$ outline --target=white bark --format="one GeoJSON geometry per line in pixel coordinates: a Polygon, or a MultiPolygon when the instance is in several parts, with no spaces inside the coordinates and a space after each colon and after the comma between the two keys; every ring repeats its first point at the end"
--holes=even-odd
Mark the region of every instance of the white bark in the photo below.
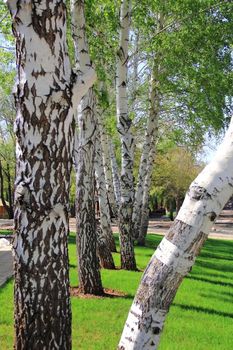
{"type": "Polygon", "coordinates": [[[102,147],[100,139],[99,124],[97,120],[96,144],[95,145],[95,165],[96,181],[98,194],[100,213],[100,224],[102,233],[101,236],[105,237],[105,244],[109,246],[110,251],[116,252],[116,247],[111,226],[111,221],[109,208],[108,201],[104,169],[103,160],[103,156],[102,147]]]}
{"type": "Polygon", "coordinates": [[[178,215],[173,225],[166,236],[162,241],[153,256],[143,276],[128,317],[118,348],[122,350],[157,349],[163,325],[171,303],[175,295],[178,288],[184,277],[190,270],[203,244],[208,236],[209,231],[216,218],[233,193],[233,122],[232,120],[229,129],[213,160],[198,176],[191,185],[178,215]]]}
{"type": "Polygon", "coordinates": [[[117,204],[118,208],[120,203],[121,193],[119,171],[116,159],[113,143],[110,140],[109,143],[109,151],[111,162],[112,171],[113,183],[114,191],[117,204]]]}
{"type": "MultiPolygon", "coordinates": [[[[149,97],[150,107],[147,125],[145,135],[145,139],[142,152],[138,177],[137,186],[135,194],[134,206],[133,211],[133,223],[134,227],[133,231],[134,235],[134,238],[138,238],[140,233],[141,221],[145,222],[145,215],[144,215],[147,211],[145,207],[143,209],[143,198],[147,198],[149,195],[151,176],[152,176],[153,164],[156,154],[155,150],[158,133],[158,122],[160,110],[159,77],[161,69],[161,58],[159,52],[157,52],[154,61],[151,73],[150,89],[149,93],[149,97]],[[143,218],[142,220],[142,212],[144,211],[143,218]]],[[[163,29],[164,25],[164,16],[159,12],[158,17],[157,31],[159,32],[163,29]]],[[[144,203],[148,202],[148,200],[144,200],[144,203]]]]}
{"type": "Polygon", "coordinates": [[[113,215],[116,219],[118,216],[118,208],[115,195],[113,183],[113,177],[111,165],[111,160],[109,152],[109,140],[105,130],[104,130],[102,118],[101,113],[98,113],[98,120],[100,132],[102,148],[103,150],[103,163],[104,167],[106,184],[108,199],[109,205],[113,214],[113,215]]]}
{"type": "Polygon", "coordinates": [[[36,2],[19,0],[9,2],[13,23],[13,31],[16,38],[17,68],[17,77],[16,102],[17,112],[15,124],[15,130],[17,138],[16,154],[17,160],[17,166],[15,186],[15,234],[14,249],[15,287],[15,349],[71,349],[71,315],[69,293],[68,258],[67,242],[69,231],[68,213],[71,160],[73,145],[73,108],[71,103],[73,87],[70,64],[66,46],[66,9],[63,1],[49,1],[43,0],[36,2]]]}
{"type": "Polygon", "coordinates": [[[128,48],[130,24],[131,18],[130,14],[131,8],[131,0],[121,0],[120,21],[120,30],[119,47],[117,55],[116,95],[117,115],[117,126],[121,141],[122,164],[121,173],[121,198],[119,210],[119,219],[118,217],[120,236],[121,258],[121,268],[129,270],[136,270],[136,265],[133,245],[132,232],[132,208],[134,196],[133,171],[133,157],[132,153],[133,145],[133,139],[130,128],[131,126],[131,122],[128,111],[127,80],[128,66],[127,68],[128,56],[128,48]]]}
{"type": "Polygon", "coordinates": [[[137,239],[138,246],[139,245],[144,245],[148,227],[149,217],[149,196],[153,169],[155,156],[156,154],[156,147],[154,143],[154,147],[150,150],[148,160],[147,168],[145,176],[143,193],[142,204],[140,211],[141,212],[137,214],[140,216],[139,229],[139,235],[137,239]]]}
{"type": "MultiPolygon", "coordinates": [[[[147,183],[151,176],[153,168],[153,164],[155,157],[155,150],[158,131],[159,106],[159,102],[158,85],[157,78],[158,72],[157,68],[153,68],[152,73],[151,79],[150,94],[150,108],[145,136],[145,139],[142,152],[138,177],[137,188],[135,194],[133,213],[134,236],[136,239],[139,235],[141,222],[144,191],[149,191],[149,187],[145,185],[145,181],[147,177],[147,183]]],[[[146,192],[145,197],[149,195],[146,192]]]]}

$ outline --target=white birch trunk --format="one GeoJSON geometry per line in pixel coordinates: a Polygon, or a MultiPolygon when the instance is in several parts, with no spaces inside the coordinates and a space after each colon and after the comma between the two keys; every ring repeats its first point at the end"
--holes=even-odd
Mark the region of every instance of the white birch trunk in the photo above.
{"type": "Polygon", "coordinates": [[[195,259],[208,236],[209,231],[215,220],[233,193],[233,145],[232,141],[233,137],[233,122],[232,120],[229,129],[212,162],[210,162],[194,181],[191,185],[178,215],[168,233],[161,243],[151,259],[143,276],[132,306],[128,316],[118,349],[127,350],[157,349],[163,325],[171,303],[183,278],[187,275],[195,261],[195,259]]]}
{"type": "Polygon", "coordinates": [[[109,143],[109,148],[111,163],[112,170],[113,184],[116,201],[118,207],[119,207],[121,195],[121,189],[118,165],[117,164],[115,153],[113,144],[110,140],[109,143]]]}
{"type": "MultiPolygon", "coordinates": [[[[95,162],[96,182],[99,202],[100,216],[100,224],[103,238],[105,236],[105,244],[109,247],[110,251],[116,252],[116,247],[111,226],[111,221],[109,208],[107,194],[106,186],[104,169],[103,162],[103,155],[101,143],[100,138],[99,126],[97,120],[96,144],[95,145],[95,162]]],[[[103,261],[102,267],[108,268],[107,266],[103,261]]],[[[111,269],[114,265],[113,259],[111,263],[111,269]]],[[[109,262],[110,258],[109,256],[108,260],[109,262]]]]}
{"type": "MultiPolygon", "coordinates": [[[[148,119],[147,126],[145,134],[145,139],[142,152],[139,171],[136,191],[135,196],[133,212],[134,238],[138,238],[141,233],[141,228],[144,227],[143,231],[145,232],[146,222],[146,216],[149,210],[145,207],[148,205],[149,192],[154,160],[156,155],[156,151],[155,151],[158,134],[158,124],[160,109],[159,79],[161,67],[161,58],[159,52],[157,52],[154,61],[151,73],[150,89],[149,94],[149,98],[150,106],[148,119]],[[142,203],[144,198],[144,204],[142,203]],[[144,222],[142,225],[142,221],[144,222]]],[[[164,25],[164,16],[159,12],[157,22],[158,33],[163,29],[164,25]]]]}
{"type": "Polygon", "coordinates": [[[130,0],[121,0],[120,19],[120,32],[119,47],[117,55],[116,95],[117,115],[117,126],[121,141],[122,162],[121,177],[121,198],[119,210],[119,219],[118,217],[120,236],[121,258],[121,268],[129,270],[136,270],[136,263],[134,253],[132,230],[132,208],[134,197],[133,170],[133,157],[132,153],[133,143],[133,138],[130,131],[131,121],[129,117],[128,108],[127,83],[127,75],[128,69],[127,65],[128,59],[128,46],[129,38],[131,2],[130,0]]]}
{"type": "MultiPolygon", "coordinates": [[[[95,186],[94,182],[95,178],[94,173],[95,137],[96,127],[96,123],[94,111],[95,107],[95,100],[93,88],[91,88],[81,102],[81,110],[77,122],[79,130],[78,150],[76,150],[75,162],[76,174],[76,211],[77,233],[78,270],[79,286],[82,292],[96,295],[103,294],[103,290],[99,268],[99,263],[97,255],[97,231],[95,219],[95,186]]],[[[71,0],[72,12],[72,17],[73,35],[75,47],[77,63],[77,68],[82,75],[92,70],[86,38],[85,27],[84,4],[84,0],[71,0]]]]}
{"type": "MultiPolygon", "coordinates": [[[[135,194],[134,206],[133,211],[133,222],[134,228],[133,232],[136,239],[139,235],[142,215],[142,211],[144,191],[149,190],[148,186],[145,188],[145,180],[150,178],[152,174],[153,166],[154,161],[156,152],[155,153],[156,142],[158,131],[159,105],[159,101],[157,81],[156,82],[157,75],[154,67],[152,74],[151,81],[150,104],[150,108],[147,126],[145,136],[145,141],[143,147],[140,164],[137,186],[135,194]]],[[[147,196],[147,194],[144,195],[147,196]]]]}
{"type": "Polygon", "coordinates": [[[75,74],[72,75],[66,45],[66,9],[63,1],[46,1],[34,2],[27,0],[10,0],[8,4],[12,16],[13,26],[13,32],[16,38],[17,69],[16,100],[17,114],[15,124],[15,130],[17,138],[16,154],[17,164],[15,187],[15,239],[14,243],[15,299],[15,349],[71,349],[71,315],[69,293],[68,256],[67,241],[69,230],[68,220],[71,161],[73,145],[73,104],[75,108],[75,100],[79,101],[87,84],[79,82],[75,74]]]}
{"type": "Polygon", "coordinates": [[[109,205],[114,218],[118,218],[118,208],[114,190],[113,181],[113,177],[111,165],[111,160],[109,152],[109,140],[105,130],[104,129],[101,115],[99,112],[98,117],[100,131],[103,154],[103,160],[105,175],[107,192],[109,205]]]}

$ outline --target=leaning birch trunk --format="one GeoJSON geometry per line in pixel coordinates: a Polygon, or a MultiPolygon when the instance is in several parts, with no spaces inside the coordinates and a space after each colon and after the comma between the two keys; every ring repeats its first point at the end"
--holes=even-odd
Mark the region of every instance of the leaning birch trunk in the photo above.
{"type": "Polygon", "coordinates": [[[109,140],[109,151],[111,162],[112,171],[113,183],[114,191],[117,204],[118,208],[120,203],[121,193],[120,182],[119,171],[116,159],[114,148],[112,141],[109,140]]]}
{"type": "Polygon", "coordinates": [[[117,126],[121,141],[122,166],[121,171],[121,199],[119,209],[119,215],[118,219],[120,238],[121,260],[121,268],[128,270],[136,270],[136,265],[133,242],[132,231],[132,209],[134,197],[133,168],[133,159],[132,155],[133,139],[130,129],[131,125],[131,121],[129,117],[128,108],[127,85],[127,75],[128,69],[127,65],[128,57],[128,47],[130,22],[131,0],[121,0],[120,19],[120,36],[119,47],[117,55],[116,95],[117,115],[117,126]]]}
{"type": "Polygon", "coordinates": [[[15,303],[15,349],[71,349],[71,315],[69,293],[68,255],[67,242],[69,231],[68,215],[71,162],[73,143],[73,109],[86,91],[87,84],[78,81],[77,77],[73,72],[71,80],[71,70],[66,47],[66,10],[64,1],[44,1],[37,2],[18,0],[10,0],[8,4],[12,17],[13,25],[13,32],[16,38],[16,48],[18,77],[16,95],[16,104],[17,114],[15,124],[15,130],[17,138],[16,153],[16,159],[17,165],[15,185],[15,239],[13,248],[15,283],[14,293],[15,303]]]}
{"type": "Polygon", "coordinates": [[[149,349],[157,349],[160,337],[167,313],[179,286],[186,275],[187,275],[195,261],[195,259],[208,236],[209,231],[215,220],[233,193],[233,145],[232,141],[233,137],[233,120],[232,120],[228,131],[212,162],[210,162],[194,181],[191,185],[178,215],[168,233],[162,241],[151,259],[143,276],[125,325],[118,349],[136,350],[149,349]]]}
{"type": "MultiPolygon", "coordinates": [[[[95,107],[95,100],[93,88],[91,88],[81,102],[80,109],[81,109],[78,120],[79,134],[79,140],[75,143],[79,145],[75,152],[76,184],[76,211],[77,233],[78,270],[79,286],[82,293],[99,295],[103,294],[103,290],[97,254],[97,237],[95,217],[95,180],[94,169],[95,139],[96,123],[94,111],[95,107]]],[[[76,51],[76,59],[79,70],[84,73],[90,69],[91,65],[86,38],[85,27],[84,4],[84,0],[72,0],[72,21],[74,42],[76,51]]]]}
{"type": "MultiPolygon", "coordinates": [[[[109,246],[110,251],[116,252],[116,247],[111,226],[111,221],[109,207],[108,203],[106,186],[104,168],[103,164],[102,149],[100,140],[100,136],[98,124],[98,120],[96,125],[97,129],[96,133],[95,154],[95,162],[96,184],[98,194],[100,214],[100,223],[102,235],[105,239],[105,245],[109,246]]],[[[113,259],[110,265],[104,263],[102,267],[109,268],[114,268],[114,264],[113,259]]],[[[111,256],[106,260],[111,262],[111,256]]]]}

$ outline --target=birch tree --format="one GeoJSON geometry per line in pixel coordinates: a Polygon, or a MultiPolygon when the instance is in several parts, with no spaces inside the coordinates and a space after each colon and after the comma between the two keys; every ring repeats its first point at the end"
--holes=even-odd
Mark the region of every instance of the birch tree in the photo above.
{"type": "Polygon", "coordinates": [[[75,73],[71,71],[66,45],[66,10],[64,1],[47,1],[33,2],[29,0],[11,0],[8,4],[12,18],[13,30],[16,40],[17,69],[16,100],[17,114],[15,124],[15,130],[17,138],[16,154],[17,160],[17,166],[15,186],[15,239],[13,248],[14,258],[15,286],[15,349],[71,349],[71,316],[69,292],[67,237],[69,232],[68,221],[68,210],[71,162],[73,144],[73,110],[82,97],[93,83],[95,77],[93,73],[88,74],[80,80],[75,73]]]}
{"type": "Polygon", "coordinates": [[[116,93],[117,117],[117,127],[121,141],[122,162],[121,167],[121,198],[119,210],[119,218],[118,218],[120,238],[121,260],[121,268],[129,270],[136,270],[136,263],[134,253],[132,230],[132,209],[134,193],[133,172],[133,156],[132,152],[133,146],[133,138],[130,131],[131,121],[129,117],[127,91],[127,80],[128,46],[129,38],[131,2],[130,0],[121,0],[120,19],[120,32],[119,47],[117,55],[116,93]]]}
{"type": "Polygon", "coordinates": [[[138,290],[130,310],[118,348],[122,350],[126,349],[128,350],[157,349],[160,337],[169,308],[183,279],[191,269],[200,250],[207,238],[211,227],[225,205],[233,193],[233,147],[232,143],[233,133],[233,118],[223,141],[214,157],[213,161],[208,164],[192,183],[186,195],[185,200],[172,226],[167,234],[163,239],[151,259],[144,273],[138,290]]]}
{"type": "Polygon", "coordinates": [[[111,253],[116,251],[116,247],[111,226],[111,221],[109,208],[107,194],[104,169],[103,163],[103,159],[102,148],[100,139],[99,124],[97,119],[96,145],[95,143],[95,162],[96,182],[96,186],[98,194],[100,215],[100,223],[98,239],[97,243],[100,261],[103,268],[114,269],[115,267],[113,259],[111,253]]]}
{"type": "MultiPolygon", "coordinates": [[[[78,140],[76,140],[77,148],[75,152],[76,182],[76,210],[77,232],[78,271],[79,285],[81,292],[86,293],[98,295],[103,294],[103,290],[97,254],[97,230],[95,218],[95,183],[94,167],[95,145],[96,122],[94,113],[95,103],[94,88],[90,88],[87,94],[83,99],[80,106],[80,112],[78,118],[78,127],[79,129],[78,140]]],[[[72,21],[77,67],[82,75],[91,69],[91,64],[85,29],[84,0],[71,1],[72,9],[72,21]]]]}
{"type": "Polygon", "coordinates": [[[145,211],[148,204],[148,200],[150,187],[150,179],[152,174],[153,164],[155,157],[156,152],[155,151],[158,128],[159,111],[159,107],[158,74],[158,67],[154,66],[152,70],[150,89],[150,94],[149,99],[150,107],[147,125],[141,158],[138,179],[137,188],[135,194],[133,213],[134,237],[137,238],[139,237],[140,233],[141,222],[147,220],[148,216],[145,211]],[[143,203],[144,205],[144,211],[143,208],[143,203]]]}

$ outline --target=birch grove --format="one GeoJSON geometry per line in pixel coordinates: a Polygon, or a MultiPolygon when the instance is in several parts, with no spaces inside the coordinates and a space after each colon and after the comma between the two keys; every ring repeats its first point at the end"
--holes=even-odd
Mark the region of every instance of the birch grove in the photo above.
{"type": "Polygon", "coordinates": [[[183,279],[190,271],[200,250],[207,238],[210,230],[217,217],[233,193],[233,146],[232,142],[233,134],[233,118],[223,141],[214,157],[213,161],[208,164],[192,183],[186,195],[185,200],[174,222],[169,231],[163,239],[152,257],[144,273],[138,290],[129,313],[118,348],[122,350],[126,349],[128,350],[157,349],[160,337],[169,308],[183,279]]]}

